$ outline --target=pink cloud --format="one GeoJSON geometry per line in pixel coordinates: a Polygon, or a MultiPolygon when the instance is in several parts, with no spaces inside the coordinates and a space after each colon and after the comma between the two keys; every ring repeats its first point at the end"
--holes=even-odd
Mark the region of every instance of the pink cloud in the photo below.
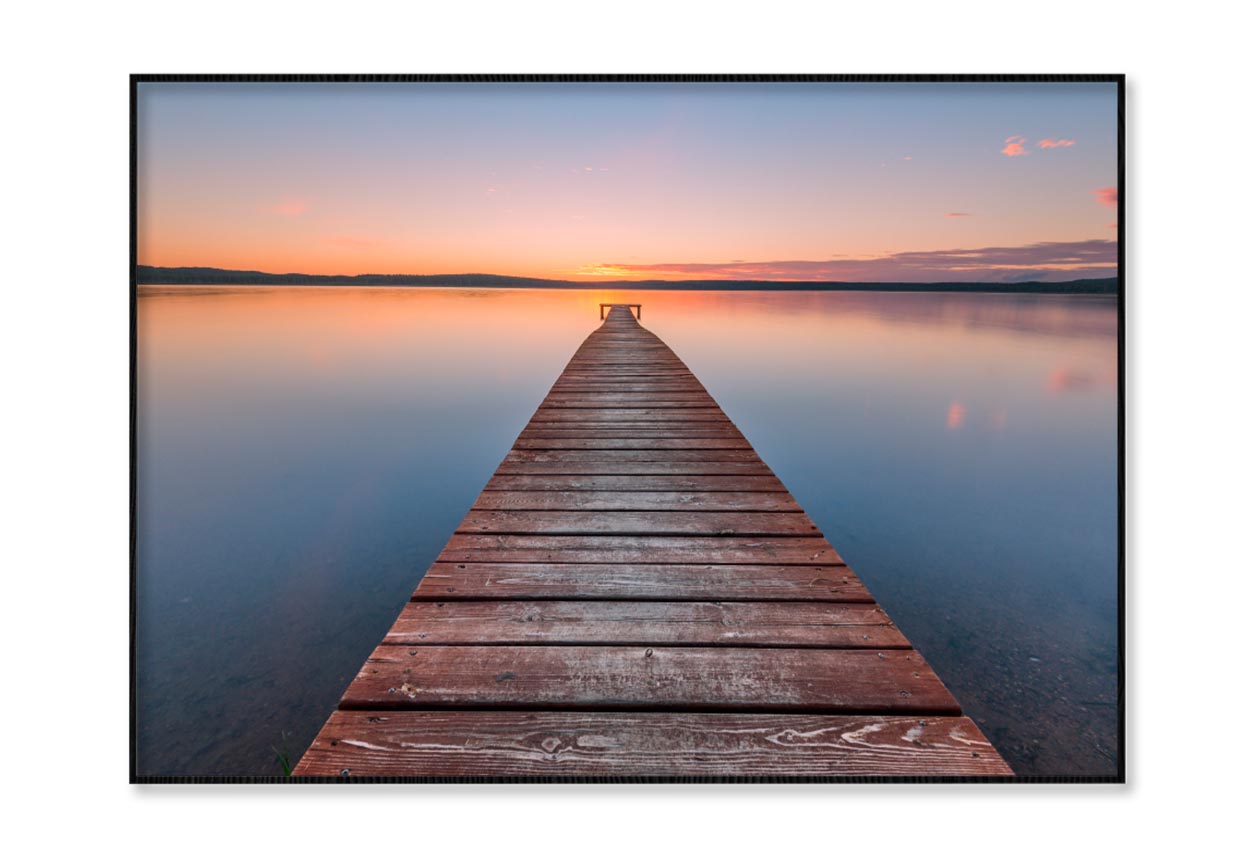
{"type": "Polygon", "coordinates": [[[1037,142],[1037,146],[1041,148],[1047,149],[1063,147],[1069,147],[1075,144],[1075,140],[1047,138],[1037,142]]]}
{"type": "Polygon", "coordinates": [[[718,263],[594,264],[578,270],[580,275],[646,278],[652,276],[679,276],[690,279],[931,283],[936,282],[977,282],[1062,281],[1084,278],[1101,278],[1117,276],[1117,242],[1113,240],[1088,240],[1084,241],[1038,243],[1013,247],[995,247],[894,253],[875,257],[718,263]]]}
{"type": "Polygon", "coordinates": [[[952,218],[957,218],[972,217],[976,214],[964,212],[949,212],[944,214],[945,217],[952,218]]]}
{"type": "Polygon", "coordinates": [[[299,216],[306,212],[310,206],[307,201],[289,199],[281,201],[276,204],[260,207],[259,211],[265,213],[286,216],[299,216]]]}
{"type": "Polygon", "coordinates": [[[1005,148],[1001,149],[1001,153],[1010,157],[1023,156],[1031,153],[1025,149],[1026,138],[1021,136],[1012,136],[1005,140],[1006,144],[1005,148]]]}
{"type": "Polygon", "coordinates": [[[1117,207],[1119,199],[1118,189],[1115,187],[1106,187],[1092,191],[1095,196],[1097,201],[1104,206],[1113,208],[1117,207]]]}

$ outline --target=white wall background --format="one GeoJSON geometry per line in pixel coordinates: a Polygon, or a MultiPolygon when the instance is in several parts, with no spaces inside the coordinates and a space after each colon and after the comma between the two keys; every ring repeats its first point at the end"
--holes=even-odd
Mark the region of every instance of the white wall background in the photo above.
{"type": "Polygon", "coordinates": [[[1233,19],[1236,5],[1201,1],[1172,6],[1083,2],[699,3],[662,2],[351,3],[220,1],[208,3],[14,4],[5,11],[1,206],[5,297],[0,318],[4,386],[3,547],[4,802],[9,836],[52,849],[90,841],[139,849],[417,849],[806,849],[1103,850],[1150,840],[1199,848],[1233,834],[1240,816],[1247,705],[1248,550],[1237,540],[1248,517],[1249,346],[1248,202],[1247,28],[1233,19]],[[128,78],[131,72],[1126,72],[1129,76],[1129,433],[1130,785],[1124,788],[971,787],[356,787],[138,788],[127,786],[127,416],[128,78]]]}

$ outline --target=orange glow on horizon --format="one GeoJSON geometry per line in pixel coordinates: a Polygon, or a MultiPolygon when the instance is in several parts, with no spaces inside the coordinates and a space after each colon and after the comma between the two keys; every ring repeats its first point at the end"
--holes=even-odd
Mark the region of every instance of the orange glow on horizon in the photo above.
{"type": "MultiPolygon", "coordinates": [[[[812,260],[720,263],[586,264],[575,267],[515,266],[496,257],[480,263],[458,263],[454,260],[414,262],[403,256],[373,251],[383,243],[365,238],[343,236],[322,238],[317,247],[309,251],[274,251],[264,255],[243,251],[221,253],[211,262],[189,253],[141,251],[139,264],[156,267],[202,267],[276,274],[292,273],[335,276],[380,275],[439,275],[482,274],[583,282],[663,280],[676,282],[709,280],[812,281],[892,281],[999,280],[1011,275],[1039,273],[1041,278],[1114,277],[1119,272],[1113,259],[1116,243],[1110,238],[1073,244],[1103,247],[1105,257],[1075,258],[1059,257],[1036,263],[1027,254],[1028,246],[1008,248],[1023,251],[1023,262],[995,262],[985,257],[982,250],[956,250],[934,253],[950,259],[941,267],[934,268],[930,277],[903,267],[898,275],[893,255],[846,256],[837,261],[812,260]],[[356,256],[356,261],[338,259],[346,253],[356,256]]],[[[923,255],[929,253],[901,253],[905,255],[923,255]]]]}

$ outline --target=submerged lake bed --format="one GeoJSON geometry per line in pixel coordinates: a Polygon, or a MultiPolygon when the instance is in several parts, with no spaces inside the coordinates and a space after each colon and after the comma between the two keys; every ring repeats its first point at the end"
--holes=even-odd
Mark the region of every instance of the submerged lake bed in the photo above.
{"type": "Polygon", "coordinates": [[[137,744],[140,775],[273,775],[277,751],[299,757],[576,348],[598,324],[599,302],[643,303],[642,321],[688,364],[1019,774],[1112,775],[1117,763],[1117,302],[1111,297],[980,294],[247,287],[142,287],[139,292],[137,355],[137,744]]]}

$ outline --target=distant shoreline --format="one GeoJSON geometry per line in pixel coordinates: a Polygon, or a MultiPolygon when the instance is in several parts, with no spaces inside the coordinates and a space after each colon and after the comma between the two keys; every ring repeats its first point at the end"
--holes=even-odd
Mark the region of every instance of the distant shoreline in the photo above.
{"type": "Polygon", "coordinates": [[[744,280],[629,281],[582,282],[485,274],[405,275],[366,274],[353,276],[292,273],[281,274],[196,267],[155,267],[137,266],[136,284],[141,285],[179,286],[269,286],[380,287],[525,288],[568,290],[671,290],[734,291],[859,291],[1079,294],[1118,294],[1118,278],[1084,279],[1062,282],[947,282],[925,283],[744,280]]]}

